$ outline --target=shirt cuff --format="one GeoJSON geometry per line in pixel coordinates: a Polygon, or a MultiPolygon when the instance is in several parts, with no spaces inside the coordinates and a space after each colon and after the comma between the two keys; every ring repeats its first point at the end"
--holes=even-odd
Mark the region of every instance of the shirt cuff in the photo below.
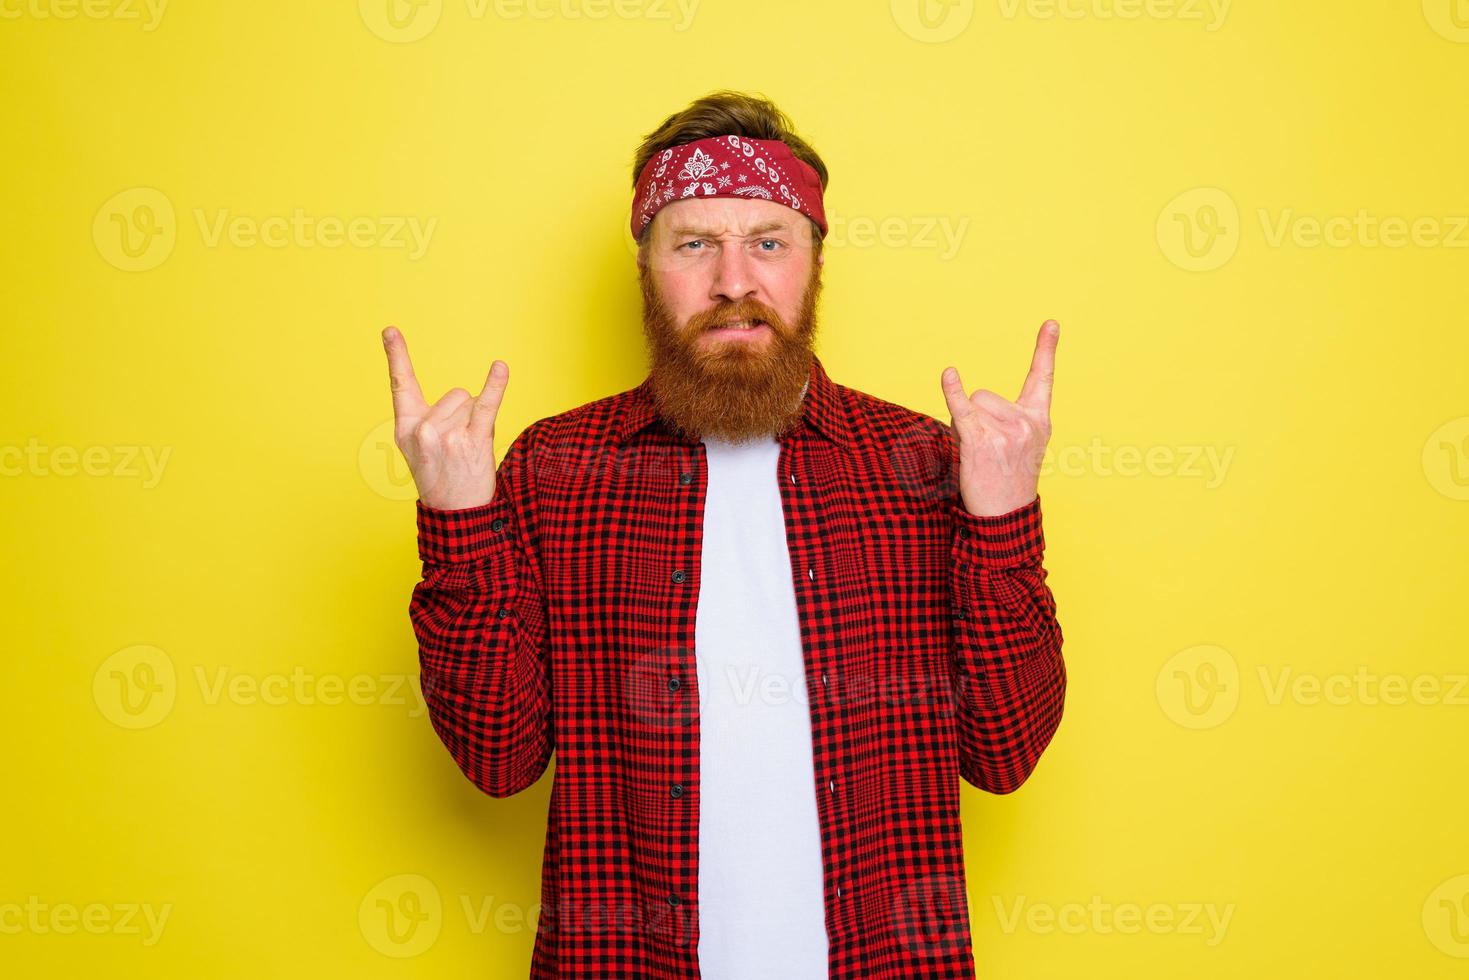
{"type": "Polygon", "coordinates": [[[416,500],[419,557],[422,561],[434,563],[468,563],[482,560],[496,553],[511,541],[509,507],[504,495],[498,495],[487,504],[462,509],[442,510],[425,505],[421,499],[416,500]]]}
{"type": "Polygon", "coordinates": [[[1040,499],[1039,495],[1031,502],[1003,515],[979,516],[969,513],[958,498],[949,502],[948,507],[954,523],[953,554],[958,561],[993,567],[1006,567],[1039,563],[1042,557],[1044,548],[1040,499]]]}

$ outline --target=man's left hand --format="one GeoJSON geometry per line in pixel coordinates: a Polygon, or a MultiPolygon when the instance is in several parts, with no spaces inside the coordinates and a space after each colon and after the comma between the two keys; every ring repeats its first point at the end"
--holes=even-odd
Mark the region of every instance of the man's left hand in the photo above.
{"type": "Polygon", "coordinates": [[[967,397],[956,367],[945,368],[941,381],[959,446],[960,492],[965,510],[976,516],[1000,516],[1027,505],[1037,497],[1039,472],[1051,431],[1050,410],[1055,355],[1060,324],[1049,319],[1040,328],[1030,369],[1017,400],[1012,402],[994,392],[980,388],[967,397]]]}

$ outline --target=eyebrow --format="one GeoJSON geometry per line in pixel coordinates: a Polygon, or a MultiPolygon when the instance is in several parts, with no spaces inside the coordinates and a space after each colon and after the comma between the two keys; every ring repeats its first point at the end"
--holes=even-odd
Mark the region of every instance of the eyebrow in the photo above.
{"type": "MultiPolygon", "coordinates": [[[[762,223],[751,228],[745,233],[745,237],[750,237],[772,231],[782,231],[790,229],[787,221],[775,220],[762,223]]],[[[671,232],[676,238],[690,235],[697,236],[710,236],[716,234],[710,230],[693,227],[675,227],[671,232]]]]}

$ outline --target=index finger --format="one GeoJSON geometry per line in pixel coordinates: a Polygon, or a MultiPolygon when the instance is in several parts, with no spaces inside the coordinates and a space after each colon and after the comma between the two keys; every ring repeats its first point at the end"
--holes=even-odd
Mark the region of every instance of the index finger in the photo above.
{"type": "Polygon", "coordinates": [[[409,356],[403,335],[394,327],[390,326],[384,329],[382,336],[388,361],[395,418],[420,417],[428,410],[409,356]]]}
{"type": "Polygon", "coordinates": [[[1042,326],[1038,335],[1031,365],[1017,402],[1028,407],[1049,411],[1054,374],[1055,355],[1059,334],[1059,324],[1053,320],[1047,320],[1042,326]]]}

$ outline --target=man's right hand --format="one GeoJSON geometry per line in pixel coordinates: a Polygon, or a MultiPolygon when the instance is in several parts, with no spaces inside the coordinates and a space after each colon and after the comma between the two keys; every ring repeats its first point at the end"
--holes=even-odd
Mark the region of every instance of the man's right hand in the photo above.
{"type": "Polygon", "coordinates": [[[431,407],[424,399],[401,332],[390,326],[382,334],[388,360],[395,418],[394,439],[409,465],[422,504],[434,509],[453,510],[485,505],[494,498],[496,467],[493,444],[494,423],[508,380],[508,365],[498,359],[492,363],[484,388],[476,398],[463,388],[453,388],[431,407]]]}

